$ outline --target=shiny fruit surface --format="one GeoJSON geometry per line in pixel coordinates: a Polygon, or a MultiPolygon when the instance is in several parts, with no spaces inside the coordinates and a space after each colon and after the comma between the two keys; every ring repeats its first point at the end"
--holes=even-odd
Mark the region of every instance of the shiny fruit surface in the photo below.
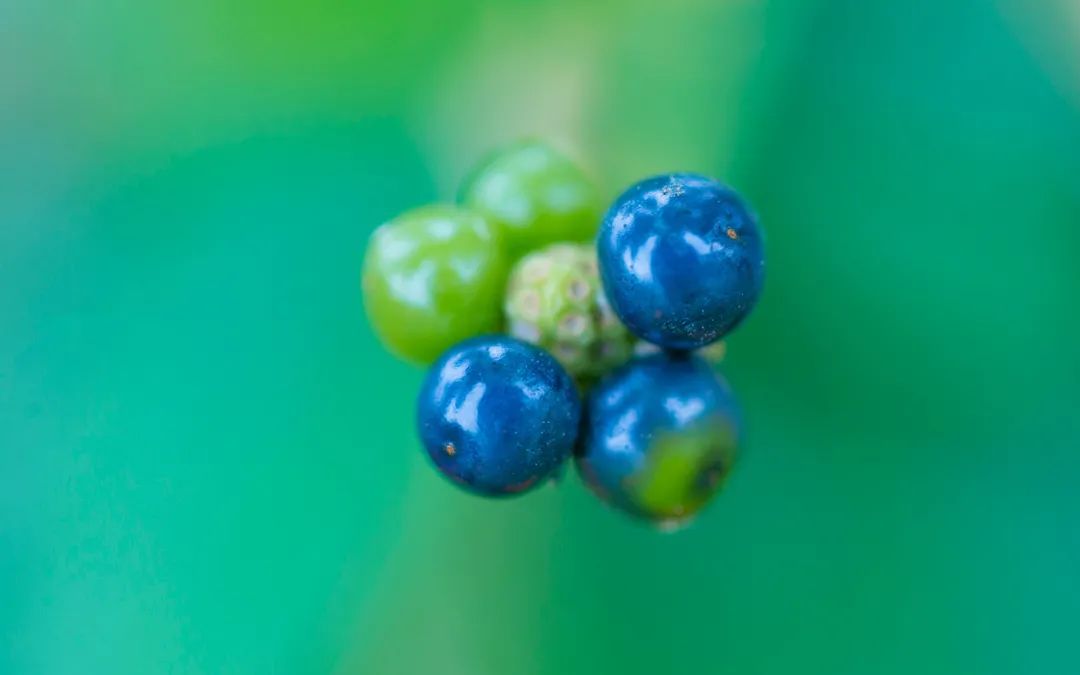
{"type": "Polygon", "coordinates": [[[632,515],[666,526],[686,522],[718,492],[735,461],[740,425],[736,403],[726,383],[704,359],[694,355],[661,353],[636,359],[600,382],[588,396],[582,434],[578,449],[577,466],[586,483],[603,500],[632,515]]]}
{"type": "Polygon", "coordinates": [[[647,179],[631,187],[617,199],[606,215],[598,237],[598,261],[603,285],[614,310],[632,332],[644,339],[667,349],[688,350],[700,348],[724,337],[744,319],[756,303],[763,287],[765,264],[762,235],[753,215],[737,193],[714,180],[693,174],[670,174],[647,179]]]}
{"type": "Polygon", "coordinates": [[[481,336],[451,347],[430,369],[417,400],[417,428],[423,446],[440,473],[466,490],[484,496],[505,496],[523,493],[555,475],[572,452],[579,430],[581,402],[571,377],[548,353],[529,344],[504,336],[481,336]]]}
{"type": "Polygon", "coordinates": [[[372,235],[363,265],[362,286],[365,308],[375,331],[390,351],[410,361],[427,365],[452,345],[466,338],[499,330],[502,323],[501,307],[508,267],[496,233],[481,215],[466,208],[448,205],[435,205],[412,210],[379,227],[372,235]]]}
{"type": "Polygon", "coordinates": [[[529,252],[555,242],[583,242],[593,240],[600,225],[602,210],[596,186],[575,163],[548,144],[535,141],[525,141],[500,149],[494,153],[473,172],[462,189],[462,202],[479,212],[500,230],[508,254],[513,261],[529,252]]]}

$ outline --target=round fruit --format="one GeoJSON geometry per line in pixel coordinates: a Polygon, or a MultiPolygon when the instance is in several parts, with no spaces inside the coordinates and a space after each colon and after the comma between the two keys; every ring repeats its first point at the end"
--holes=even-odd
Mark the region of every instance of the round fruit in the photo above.
{"type": "Polygon", "coordinates": [[[618,319],[608,304],[597,273],[595,246],[587,244],[555,244],[524,256],[512,269],[508,284],[505,308],[509,332],[516,337],[546,349],[577,379],[587,381],[606,373],[630,358],[635,340],[618,319]]]}
{"type": "Polygon", "coordinates": [[[577,465],[588,486],[602,499],[635,516],[666,525],[684,522],[700,510],[720,488],[735,459],[739,425],[735,401],[726,384],[705,360],[693,355],[660,353],[633,361],[600,382],[588,399],[577,465]]]}
{"type": "Polygon", "coordinates": [[[508,266],[492,228],[478,213],[457,206],[437,205],[412,210],[381,226],[372,235],[363,265],[362,284],[365,308],[376,331],[388,348],[403,358],[424,364],[429,363],[450,346],[465,338],[499,330],[501,326],[501,306],[508,266]]]}
{"type": "Polygon", "coordinates": [[[579,428],[581,405],[576,388],[566,371],[546,352],[515,339],[502,336],[482,336],[454,346],[433,365],[424,382],[417,402],[417,422],[420,439],[436,467],[447,477],[470,492],[487,496],[501,496],[521,493],[553,476],[572,452],[579,428]]]}
{"type": "Polygon", "coordinates": [[[596,188],[581,169],[549,145],[534,141],[526,141],[509,146],[495,153],[476,169],[462,190],[462,201],[478,211],[502,230],[503,242],[512,260],[547,244],[558,242],[582,242],[592,240],[599,226],[602,209],[596,188]]]}
{"type": "Polygon", "coordinates": [[[753,308],[764,282],[764,255],[762,237],[755,219],[736,192],[710,179],[692,174],[673,174],[650,178],[633,186],[616,200],[604,219],[598,239],[598,260],[603,283],[614,310],[631,331],[644,339],[669,349],[690,350],[715,342],[736,327],[753,308]]]}

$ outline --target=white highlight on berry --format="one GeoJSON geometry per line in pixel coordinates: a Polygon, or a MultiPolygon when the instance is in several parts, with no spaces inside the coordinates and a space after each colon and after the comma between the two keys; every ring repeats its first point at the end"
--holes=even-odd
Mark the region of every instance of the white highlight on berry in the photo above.
{"type": "Polygon", "coordinates": [[[378,249],[384,259],[391,262],[400,261],[413,253],[417,246],[416,242],[407,238],[397,235],[389,225],[381,225],[373,235],[374,244],[378,249]]]}
{"type": "Polygon", "coordinates": [[[653,276],[651,267],[652,257],[658,241],[658,236],[654,235],[648,238],[633,254],[632,259],[630,248],[624,252],[624,261],[627,265],[640,280],[644,282],[652,282],[653,276]]]}
{"type": "Polygon", "coordinates": [[[431,304],[431,280],[435,271],[435,265],[431,260],[422,262],[412,273],[396,273],[388,276],[388,283],[394,295],[411,305],[422,308],[431,304]]]}
{"type": "Polygon", "coordinates": [[[486,391],[486,384],[477,382],[460,401],[456,399],[450,402],[446,410],[444,417],[446,421],[456,424],[465,431],[473,433],[478,432],[478,413],[479,403],[486,391]]]}
{"type": "Polygon", "coordinates": [[[686,423],[702,413],[706,407],[703,400],[699,398],[682,399],[675,397],[670,397],[665,399],[663,404],[666,410],[671,413],[680,424],[686,423]]]}
{"type": "Polygon", "coordinates": [[[455,225],[452,221],[443,219],[431,221],[427,226],[427,232],[434,240],[445,241],[451,238],[455,232],[455,225]]]}

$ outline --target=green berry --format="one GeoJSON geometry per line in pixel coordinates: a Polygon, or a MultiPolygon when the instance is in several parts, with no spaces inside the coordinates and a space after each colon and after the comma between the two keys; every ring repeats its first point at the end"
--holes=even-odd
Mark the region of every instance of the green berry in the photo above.
{"type": "Polygon", "coordinates": [[[509,332],[516,337],[542,347],[552,353],[568,372],[580,381],[588,382],[602,375],[629,359],[633,352],[634,338],[619,321],[607,303],[598,275],[594,247],[583,244],[556,244],[526,255],[512,269],[507,287],[505,307],[509,332]]]}
{"type": "Polygon", "coordinates": [[[596,187],[578,166],[547,144],[534,141],[526,141],[509,146],[495,153],[476,169],[462,190],[462,201],[478,211],[502,231],[503,241],[512,260],[516,260],[526,253],[556,242],[584,242],[594,239],[600,223],[602,208],[596,187]]]}
{"type": "Polygon", "coordinates": [[[363,265],[362,284],[365,308],[373,327],[389,350],[408,360],[427,365],[455,343],[478,334],[496,332],[501,328],[501,306],[508,266],[496,233],[483,217],[471,210],[456,206],[436,205],[412,210],[381,226],[372,235],[363,265]]]}

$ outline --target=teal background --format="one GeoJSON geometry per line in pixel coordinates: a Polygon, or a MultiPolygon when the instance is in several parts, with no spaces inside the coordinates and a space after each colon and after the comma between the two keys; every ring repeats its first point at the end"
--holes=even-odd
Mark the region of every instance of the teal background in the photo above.
{"type": "Polygon", "coordinates": [[[1080,8],[1067,0],[754,1],[462,2],[8,0],[0,5],[0,674],[188,674],[905,673],[1080,673],[1080,304],[1080,8]],[[418,203],[451,198],[468,165],[495,145],[525,134],[546,136],[581,156],[611,195],[640,176],[673,169],[713,173],[737,187],[754,203],[768,233],[769,283],[755,316],[731,339],[726,371],[745,408],[750,432],[743,462],[720,499],[690,530],[663,535],[608,512],[573,478],[516,501],[486,502],[457,492],[426,466],[412,432],[412,402],[422,373],[386,355],[363,318],[357,277],[367,235],[377,224],[418,203]]]}

